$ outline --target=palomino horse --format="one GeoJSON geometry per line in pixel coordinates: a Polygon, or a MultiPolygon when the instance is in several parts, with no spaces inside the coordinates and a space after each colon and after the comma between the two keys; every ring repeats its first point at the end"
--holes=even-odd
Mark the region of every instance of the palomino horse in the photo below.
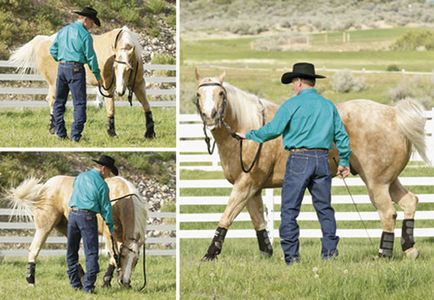
{"type": "MultiPolygon", "coordinates": [[[[371,201],[378,211],[382,223],[383,233],[380,245],[380,256],[392,257],[395,224],[397,215],[392,203],[397,203],[404,211],[404,218],[401,242],[403,251],[410,257],[415,258],[419,254],[414,246],[413,232],[415,211],[418,198],[401,185],[398,176],[407,164],[414,146],[425,161],[430,162],[425,152],[424,128],[425,120],[422,109],[416,103],[406,100],[400,101],[394,108],[368,100],[354,100],[336,105],[349,136],[352,153],[350,161],[353,174],[359,174],[367,186],[371,201]]],[[[203,260],[214,260],[221,251],[226,232],[242,209],[246,206],[257,234],[259,248],[262,254],[271,257],[273,250],[268,237],[261,193],[262,189],[281,187],[289,152],[283,149],[281,138],[264,143],[257,161],[250,173],[243,172],[239,162],[239,142],[231,136],[231,132],[243,132],[261,127],[263,123],[272,119],[279,106],[223,82],[224,73],[219,77],[210,77],[201,79],[196,69],[196,77],[198,81],[196,106],[205,126],[210,129],[217,145],[225,178],[234,185],[228,203],[218,224],[218,228],[203,260]]],[[[245,139],[243,150],[244,164],[252,163],[259,144],[245,139]]],[[[338,155],[335,148],[329,153],[329,166],[332,173],[336,175],[338,155]]]]}
{"type": "MultiPolygon", "coordinates": [[[[94,42],[94,48],[97,56],[102,78],[103,84],[100,88],[100,92],[104,97],[108,119],[107,132],[110,136],[116,136],[115,125],[115,117],[114,94],[121,96],[125,94],[127,87],[130,91],[129,98],[130,104],[133,91],[145,111],[146,127],[145,138],[152,138],[155,136],[153,119],[151,109],[146,97],[143,63],[141,56],[142,48],[138,40],[137,35],[124,26],[123,28],[113,30],[103,34],[93,36],[94,42]]],[[[46,100],[48,101],[50,109],[50,118],[49,129],[50,133],[54,133],[53,112],[56,90],[57,64],[49,53],[49,49],[56,35],[48,36],[38,35],[14,52],[9,59],[10,62],[19,66],[18,69],[23,73],[30,69],[37,70],[47,82],[49,86],[46,100]]],[[[96,78],[86,64],[86,76],[88,84],[94,85],[98,85],[96,78]]]]}
{"type": "MultiPolygon", "coordinates": [[[[147,204],[133,184],[120,176],[106,179],[110,192],[109,199],[118,199],[112,202],[113,208],[113,217],[115,231],[114,236],[117,245],[112,245],[109,230],[99,214],[97,216],[99,233],[105,236],[111,256],[108,270],[104,277],[104,286],[110,286],[114,268],[118,266],[118,283],[129,288],[132,272],[139,258],[139,249],[144,244],[147,216],[147,204]],[[120,249],[120,260],[116,262],[114,254],[119,245],[120,249]]],[[[29,284],[35,284],[35,263],[40,250],[53,228],[66,236],[67,232],[67,220],[69,211],[68,204],[72,191],[72,186],[75,178],[68,176],[55,176],[43,184],[38,180],[33,178],[23,181],[20,185],[9,192],[8,198],[18,214],[25,213],[34,220],[36,231],[29,250],[27,280],[29,284]]]]}

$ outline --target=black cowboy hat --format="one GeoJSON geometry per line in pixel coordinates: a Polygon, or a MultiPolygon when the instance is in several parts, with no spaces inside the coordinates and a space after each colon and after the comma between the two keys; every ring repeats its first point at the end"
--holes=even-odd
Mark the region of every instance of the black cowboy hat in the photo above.
{"type": "Polygon", "coordinates": [[[318,78],[326,78],[325,76],[321,75],[315,74],[315,68],[313,64],[304,62],[300,62],[302,63],[297,63],[293,65],[293,71],[284,73],[281,78],[281,83],[286,84],[291,83],[291,81],[295,78],[315,79],[318,78]]]}
{"type": "Polygon", "coordinates": [[[115,176],[117,176],[119,173],[117,167],[114,165],[115,161],[112,157],[105,155],[101,155],[100,159],[98,160],[92,160],[95,162],[100,165],[108,167],[115,176]]]}
{"type": "Polygon", "coordinates": [[[85,7],[80,11],[75,11],[73,12],[79,15],[87,17],[94,21],[97,26],[101,26],[100,20],[97,17],[97,11],[91,7],[85,7]]]}

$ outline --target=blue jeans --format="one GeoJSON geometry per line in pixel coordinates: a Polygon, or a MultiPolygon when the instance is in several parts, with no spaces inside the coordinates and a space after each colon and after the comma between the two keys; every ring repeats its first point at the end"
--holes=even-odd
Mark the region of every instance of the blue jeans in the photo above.
{"type": "Polygon", "coordinates": [[[58,72],[56,84],[56,95],[53,109],[53,113],[55,132],[59,137],[64,138],[68,135],[66,130],[64,118],[65,108],[69,91],[71,91],[74,109],[74,120],[71,127],[71,139],[79,142],[86,120],[86,103],[87,99],[86,88],[86,76],[84,66],[81,64],[63,64],[59,63],[58,68],[58,72]]]}
{"type": "Polygon", "coordinates": [[[324,259],[338,254],[337,249],[339,238],[336,234],[336,223],[334,214],[334,210],[331,206],[331,176],[328,164],[328,153],[324,151],[314,151],[310,152],[292,152],[287,161],[286,169],[282,191],[281,222],[279,231],[281,240],[281,244],[284,254],[287,263],[299,258],[299,227],[296,220],[300,212],[301,204],[306,188],[311,192],[313,205],[316,211],[321,227],[323,238],[321,239],[322,245],[321,255],[324,259]]]}
{"type": "Polygon", "coordinates": [[[69,215],[67,231],[67,264],[68,268],[67,272],[69,277],[71,286],[74,288],[82,288],[88,292],[94,289],[97,276],[99,270],[98,257],[99,259],[98,229],[96,213],[88,211],[71,211],[69,215]],[[79,257],[78,253],[80,246],[80,239],[83,238],[84,251],[86,259],[86,271],[83,282],[81,283],[78,272],[79,257]]]}

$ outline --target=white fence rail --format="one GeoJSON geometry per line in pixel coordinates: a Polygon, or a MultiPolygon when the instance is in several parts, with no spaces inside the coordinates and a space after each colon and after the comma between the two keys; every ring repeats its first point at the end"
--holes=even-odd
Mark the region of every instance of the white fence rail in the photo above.
{"type": "MultiPolygon", "coordinates": [[[[180,136],[179,147],[182,154],[180,157],[181,169],[192,170],[217,171],[221,170],[217,147],[217,145],[213,155],[209,155],[204,140],[203,127],[202,122],[198,114],[183,114],[179,116],[180,136]]],[[[434,161],[434,123],[433,119],[434,115],[434,106],[431,110],[425,112],[426,124],[425,128],[426,134],[427,153],[433,163],[434,161]]],[[[421,159],[417,153],[413,153],[412,160],[415,161],[420,161],[421,159]]]]}
{"type": "MultiPolygon", "coordinates": [[[[17,222],[0,222],[0,230],[13,230],[14,232],[10,235],[4,235],[0,236],[0,244],[11,244],[12,246],[18,244],[30,244],[33,239],[33,235],[24,236],[20,235],[19,231],[24,230],[34,230],[35,228],[33,222],[17,222]]],[[[62,236],[49,236],[47,239],[46,244],[62,244],[64,249],[42,249],[40,255],[45,256],[51,256],[66,255],[66,237],[62,236]]],[[[145,244],[150,245],[168,245],[166,244],[176,245],[176,237],[150,237],[146,239],[145,244]]],[[[159,224],[157,225],[151,224],[147,226],[148,236],[154,231],[163,231],[176,232],[176,224],[159,224]]],[[[147,249],[145,254],[152,256],[172,256],[176,255],[176,249],[147,249]]],[[[0,256],[27,256],[29,250],[25,249],[18,249],[11,247],[10,249],[2,250],[0,248],[0,256]]],[[[149,212],[149,218],[161,218],[176,219],[176,213],[164,212],[149,212]]],[[[0,210],[0,216],[8,218],[13,215],[13,210],[4,208],[0,210]]],[[[99,240],[101,244],[103,241],[102,236],[99,240]]]]}
{"type": "MultiPolygon", "coordinates": [[[[19,95],[46,95],[48,91],[48,88],[16,87],[0,87],[0,95],[12,94],[19,95]]],[[[0,82],[9,81],[45,81],[39,74],[26,74],[6,73],[2,73],[0,76],[0,82]]],[[[146,90],[147,95],[152,96],[176,96],[176,88],[150,88],[146,90]]],[[[146,82],[158,84],[165,83],[176,84],[176,77],[172,76],[166,77],[151,76],[149,77],[144,76],[146,82]]],[[[176,71],[176,65],[147,64],[144,64],[145,70],[151,71],[155,70],[176,71]]],[[[8,61],[0,61],[0,68],[15,68],[18,66],[12,64],[8,61]]],[[[88,87],[87,94],[97,94],[97,89],[94,87],[88,87]]]]}
{"type": "MultiPolygon", "coordinates": [[[[212,156],[207,153],[206,145],[203,139],[203,126],[197,113],[192,115],[180,115],[180,139],[179,148],[181,153],[179,157],[181,171],[183,170],[222,171],[217,149],[212,156]]],[[[182,194],[187,189],[199,189],[201,196],[181,196],[178,200],[179,206],[204,205],[227,205],[229,196],[213,196],[211,192],[209,196],[202,196],[206,193],[201,190],[216,188],[232,188],[231,184],[224,179],[190,180],[183,179],[178,183],[182,194]]],[[[280,211],[274,211],[274,204],[280,204],[280,196],[275,195],[273,189],[266,189],[263,195],[263,199],[268,228],[271,238],[278,236],[278,230],[274,228],[274,221],[280,221],[280,211]]],[[[181,213],[177,220],[182,224],[188,223],[217,222],[221,216],[221,213],[181,213]]],[[[381,237],[382,228],[368,229],[347,229],[338,227],[338,236],[345,238],[349,237],[354,238],[381,237]]],[[[425,112],[428,152],[432,161],[434,161],[434,124],[433,119],[434,109],[425,112]]],[[[403,177],[399,179],[404,186],[434,186],[434,177],[403,177]]],[[[211,238],[215,230],[180,230],[179,234],[180,238],[211,238]]],[[[230,229],[227,238],[252,238],[257,236],[254,229],[230,229]]],[[[337,211],[336,216],[337,221],[360,221],[360,216],[354,211],[345,212],[337,211]]],[[[370,210],[361,212],[362,221],[379,221],[379,214],[370,206],[370,210]]],[[[351,198],[347,195],[332,195],[332,205],[353,204],[351,198]]],[[[417,227],[417,220],[429,220],[434,219],[434,211],[428,210],[424,211],[417,211],[415,218],[417,227]]],[[[301,237],[322,237],[321,229],[301,229],[300,233],[301,237]]],[[[416,228],[415,235],[421,237],[434,237],[434,228],[416,228]]],[[[312,221],[317,220],[316,212],[301,212],[298,221],[312,221]]],[[[357,205],[370,204],[369,195],[354,195],[354,200],[357,205]]],[[[363,181],[359,178],[347,178],[346,183],[351,187],[359,187],[364,186],[363,181]]],[[[434,194],[419,194],[419,203],[434,203],[434,194]]],[[[246,213],[240,213],[235,221],[250,221],[250,216],[246,213]]],[[[334,178],[331,184],[335,187],[344,187],[342,179],[334,178]]],[[[312,205],[311,196],[304,196],[303,205],[312,205]]],[[[418,155],[414,153],[412,160],[421,160],[418,155]]],[[[403,220],[403,214],[398,211],[398,220],[403,220]]],[[[401,231],[398,227],[395,232],[398,237],[401,231]]]]}

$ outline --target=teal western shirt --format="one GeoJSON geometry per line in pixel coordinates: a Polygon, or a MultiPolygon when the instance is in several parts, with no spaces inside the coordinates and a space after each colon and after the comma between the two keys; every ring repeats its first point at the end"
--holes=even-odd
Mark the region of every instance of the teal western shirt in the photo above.
{"type": "Polygon", "coordinates": [[[93,169],[82,173],[77,176],[73,184],[73,189],[70,201],[69,202],[69,207],[89,210],[98,213],[100,213],[112,233],[113,231],[112,207],[109,198],[109,189],[107,184],[97,169],[93,169]]]}
{"type": "Polygon", "coordinates": [[[87,63],[98,81],[101,79],[100,71],[98,66],[97,57],[93,47],[93,39],[91,35],[80,22],[75,22],[64,27],[58,32],[54,41],[50,48],[50,54],[56,61],[77,62],[85,64],[87,63]]]}
{"type": "Polygon", "coordinates": [[[283,103],[276,113],[273,119],[258,130],[251,130],[246,134],[246,138],[262,143],[282,135],[282,140],[284,148],[288,150],[295,148],[320,148],[331,149],[334,141],[339,152],[339,165],[344,166],[349,166],[349,159],[351,152],[349,145],[349,138],[334,104],[329,100],[318,94],[314,88],[311,88],[303,90],[296,96],[283,103]]]}

